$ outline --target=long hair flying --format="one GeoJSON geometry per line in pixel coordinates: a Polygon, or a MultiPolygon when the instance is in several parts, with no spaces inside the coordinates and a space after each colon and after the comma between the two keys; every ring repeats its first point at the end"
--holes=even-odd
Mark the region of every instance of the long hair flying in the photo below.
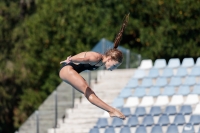
{"type": "Polygon", "coordinates": [[[121,51],[117,49],[118,46],[121,40],[122,36],[123,33],[125,28],[127,25],[129,18],[129,12],[125,17],[119,32],[118,33],[115,39],[113,48],[108,50],[105,54],[106,56],[110,56],[113,60],[118,61],[120,63],[122,63],[123,59],[123,55],[121,51]]]}
{"type": "Polygon", "coordinates": [[[120,30],[117,35],[114,41],[114,46],[112,47],[116,49],[118,46],[122,38],[122,35],[126,26],[127,26],[129,18],[129,14],[131,13],[128,13],[124,18],[124,20],[120,29],[120,30]]]}

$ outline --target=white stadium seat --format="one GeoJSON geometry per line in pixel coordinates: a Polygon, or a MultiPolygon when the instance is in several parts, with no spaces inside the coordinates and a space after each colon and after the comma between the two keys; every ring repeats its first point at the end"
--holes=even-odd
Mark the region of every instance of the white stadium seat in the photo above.
{"type": "Polygon", "coordinates": [[[153,64],[151,59],[145,59],[147,60],[142,60],[140,66],[137,68],[142,69],[148,69],[152,68],[153,64]]]}

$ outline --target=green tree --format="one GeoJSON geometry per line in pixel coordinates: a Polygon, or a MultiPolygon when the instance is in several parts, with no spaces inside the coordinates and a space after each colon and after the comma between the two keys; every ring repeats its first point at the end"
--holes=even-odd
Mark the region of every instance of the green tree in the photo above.
{"type": "MultiPolygon", "coordinates": [[[[22,94],[23,85],[25,82],[24,78],[26,78],[25,75],[25,70],[22,64],[22,60],[20,60],[20,54],[15,53],[15,55],[13,52],[15,48],[15,43],[20,39],[14,37],[13,34],[16,28],[16,27],[20,26],[21,23],[25,14],[22,14],[22,11],[29,11],[30,8],[25,8],[26,10],[22,9],[26,6],[23,6],[23,8],[17,0],[12,0],[8,1],[6,0],[2,0],[4,1],[0,1],[0,53],[0,62],[1,60],[0,67],[0,115],[1,113],[0,120],[0,132],[14,132],[15,128],[14,127],[14,123],[15,109],[18,108],[18,103],[20,99],[20,95],[22,94]]],[[[30,12],[26,12],[30,14],[32,13],[30,12]]]]}
{"type": "Polygon", "coordinates": [[[128,42],[130,49],[131,47],[135,48],[135,51],[142,54],[144,57],[153,59],[154,60],[158,58],[163,58],[168,59],[174,57],[182,58],[187,57],[192,57],[197,58],[200,54],[200,38],[199,40],[200,34],[200,29],[199,31],[200,23],[199,24],[200,18],[198,14],[200,13],[200,1],[193,0],[189,1],[182,1],[176,0],[178,1],[156,0],[152,1],[148,0],[138,1],[133,2],[132,9],[131,13],[134,20],[130,23],[129,27],[136,23],[134,28],[133,33],[128,40],[131,40],[128,42]]]}
{"type": "Polygon", "coordinates": [[[12,38],[12,32],[15,27],[18,23],[19,17],[19,10],[15,7],[17,7],[17,4],[13,1],[8,2],[4,1],[0,1],[0,63],[0,112],[1,116],[0,117],[0,132],[6,131],[5,132],[9,131],[10,130],[6,128],[9,127],[13,127],[13,118],[12,120],[13,114],[14,106],[12,106],[16,104],[17,97],[12,97],[16,95],[21,91],[18,90],[20,86],[17,82],[17,75],[13,74],[15,71],[13,65],[12,50],[14,46],[14,44],[11,38],[12,38]]]}

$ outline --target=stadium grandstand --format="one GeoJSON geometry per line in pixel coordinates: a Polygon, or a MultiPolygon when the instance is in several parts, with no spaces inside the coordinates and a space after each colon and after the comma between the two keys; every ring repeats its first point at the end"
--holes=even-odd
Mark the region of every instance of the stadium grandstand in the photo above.
{"type": "Polygon", "coordinates": [[[195,63],[194,58],[185,58],[181,61],[177,58],[171,58],[168,62],[164,59],[158,59],[154,62],[149,59],[142,60],[140,66],[135,69],[118,69],[112,72],[101,70],[97,71],[97,80],[92,80],[91,85],[97,95],[106,102],[122,111],[125,115],[127,119],[123,120],[116,118],[110,118],[108,113],[96,107],[87,101],[87,100],[84,96],[80,102],[78,98],[75,99],[74,108],[66,109],[64,118],[58,118],[56,127],[46,129],[48,133],[200,133],[200,105],[199,101],[200,89],[200,56],[195,63]]]}
{"type": "Polygon", "coordinates": [[[162,59],[157,59],[153,64],[151,60],[143,60],[140,67],[135,71],[130,79],[124,88],[120,92],[113,102],[114,106],[119,108],[128,118],[124,121],[117,118],[113,118],[112,120],[104,115],[98,118],[98,120],[95,125],[90,131],[90,133],[199,133],[200,131],[200,106],[199,102],[200,86],[200,58],[198,58],[195,65],[193,58],[184,58],[181,65],[179,58],[171,58],[167,65],[166,60],[162,59]]]}
{"type": "MultiPolygon", "coordinates": [[[[112,102],[112,105],[121,110],[127,117],[124,121],[118,118],[110,118],[108,114],[105,112],[98,116],[97,120],[93,124],[91,123],[92,128],[87,131],[87,126],[80,131],[78,132],[99,133],[200,133],[200,106],[199,102],[200,88],[200,58],[197,59],[196,64],[192,58],[183,58],[182,64],[178,58],[171,58],[167,64],[165,59],[157,59],[154,63],[150,60],[142,60],[141,65],[135,70],[128,70],[131,75],[131,76],[126,84],[122,87],[117,95],[112,102]]],[[[78,109],[72,114],[78,118],[82,118],[84,125],[89,121],[83,121],[86,119],[93,119],[97,115],[96,110],[92,111],[92,109],[87,110],[86,103],[82,103],[83,109],[87,112],[80,112],[78,109]]],[[[75,129],[71,132],[72,127],[71,128],[70,123],[67,118],[56,130],[59,133],[65,133],[70,132],[78,133],[75,129]]],[[[126,73],[122,70],[120,71],[116,71],[116,74],[122,72],[125,77],[126,73]]],[[[77,124],[77,128],[78,130],[81,124],[77,124]]],[[[110,97],[115,96],[111,92],[110,97]]],[[[114,84],[118,84],[117,80],[114,84]]],[[[48,133],[52,133],[50,129],[48,133]]],[[[120,74],[115,76],[117,77],[122,74],[120,74]]],[[[127,75],[128,78],[130,74],[127,75]]],[[[97,89],[100,90],[101,88],[97,89]]]]}

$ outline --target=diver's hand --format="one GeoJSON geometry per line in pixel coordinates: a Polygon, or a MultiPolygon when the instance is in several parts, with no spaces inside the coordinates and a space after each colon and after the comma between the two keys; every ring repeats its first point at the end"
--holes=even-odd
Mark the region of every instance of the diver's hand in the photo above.
{"type": "Polygon", "coordinates": [[[64,63],[68,63],[67,64],[71,62],[71,54],[68,58],[67,56],[67,59],[63,61],[60,62],[60,64],[64,63]]]}

